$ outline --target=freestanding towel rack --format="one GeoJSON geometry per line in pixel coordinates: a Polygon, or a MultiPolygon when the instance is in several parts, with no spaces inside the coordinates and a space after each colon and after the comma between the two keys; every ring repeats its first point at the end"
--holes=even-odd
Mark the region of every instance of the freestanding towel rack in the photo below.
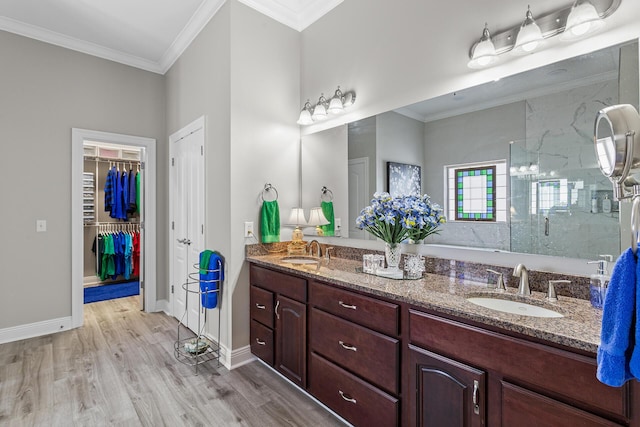
{"type": "Polygon", "coordinates": [[[178,324],[177,338],[174,344],[174,355],[177,360],[187,365],[193,366],[197,376],[199,365],[216,359],[218,368],[220,364],[220,345],[222,289],[222,280],[200,280],[199,275],[201,271],[208,273],[218,273],[218,278],[222,277],[223,267],[222,261],[218,260],[217,269],[201,269],[198,263],[192,265],[196,271],[188,274],[188,280],[181,286],[185,292],[185,311],[178,324]],[[218,312],[218,320],[217,337],[214,339],[206,335],[204,330],[206,325],[207,309],[202,307],[202,296],[211,293],[217,293],[218,299],[216,307],[218,312]],[[188,327],[189,295],[197,294],[198,302],[198,317],[196,334],[188,327]],[[202,282],[218,284],[215,288],[207,291],[202,291],[200,286],[202,282]]]}

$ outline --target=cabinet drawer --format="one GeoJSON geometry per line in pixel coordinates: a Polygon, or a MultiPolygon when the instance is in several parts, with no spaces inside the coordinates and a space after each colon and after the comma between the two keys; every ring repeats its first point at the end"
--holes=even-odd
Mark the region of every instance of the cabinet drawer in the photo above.
{"type": "Polygon", "coordinates": [[[251,284],[288,297],[301,302],[306,302],[307,293],[306,284],[306,280],[286,274],[269,270],[252,264],[250,268],[250,278],[251,284]]]}
{"type": "Polygon", "coordinates": [[[530,391],[506,382],[502,382],[502,425],[506,426],[533,427],[537,426],[572,427],[576,426],[593,427],[613,427],[622,426],[597,416],[530,391]]]}
{"type": "Polygon", "coordinates": [[[272,367],[274,363],[274,335],[272,330],[259,323],[254,320],[251,320],[250,335],[251,344],[250,345],[252,353],[264,361],[272,367]]]}
{"type": "Polygon", "coordinates": [[[253,286],[251,286],[250,295],[250,312],[251,318],[270,328],[273,328],[274,318],[274,296],[272,292],[253,286]]]}
{"type": "Polygon", "coordinates": [[[391,393],[398,395],[399,355],[399,341],[395,339],[331,315],[312,307],[310,314],[310,345],[311,351],[321,354],[328,359],[373,383],[391,393]]]}
{"type": "Polygon", "coordinates": [[[596,380],[596,360],[592,358],[521,339],[508,336],[414,310],[409,310],[409,336],[410,342],[467,363],[499,372],[506,378],[513,382],[575,406],[580,406],[589,410],[596,410],[627,419],[629,394],[628,385],[618,388],[609,387],[596,380]]]}
{"type": "Polygon", "coordinates": [[[398,400],[319,356],[312,353],[309,360],[310,365],[309,392],[326,405],[355,426],[393,426],[398,425],[399,409],[399,404],[398,400]]]}
{"type": "Polygon", "coordinates": [[[386,334],[394,336],[398,336],[399,318],[399,305],[382,301],[345,290],[337,288],[317,282],[311,282],[309,286],[309,300],[310,304],[330,313],[386,334]]]}

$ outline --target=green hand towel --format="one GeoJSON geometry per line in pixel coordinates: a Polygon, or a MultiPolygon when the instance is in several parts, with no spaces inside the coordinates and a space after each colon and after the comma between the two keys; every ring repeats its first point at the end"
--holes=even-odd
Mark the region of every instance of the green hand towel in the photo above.
{"type": "Polygon", "coordinates": [[[213,251],[207,249],[200,254],[200,263],[199,267],[200,269],[199,273],[202,274],[207,274],[208,272],[211,255],[213,254],[213,251]]]}
{"type": "Polygon", "coordinates": [[[276,199],[272,201],[264,201],[262,205],[261,216],[261,231],[262,243],[272,243],[280,241],[280,220],[279,207],[276,199]]]}
{"type": "Polygon", "coordinates": [[[321,228],[324,232],[324,236],[335,236],[335,225],[333,204],[331,201],[327,202],[322,201],[321,204],[322,211],[324,215],[329,222],[329,224],[321,226],[321,228]]]}

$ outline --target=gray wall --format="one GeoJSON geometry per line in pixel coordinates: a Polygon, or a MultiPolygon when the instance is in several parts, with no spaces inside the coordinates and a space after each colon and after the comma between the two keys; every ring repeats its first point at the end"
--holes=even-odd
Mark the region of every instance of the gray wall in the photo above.
{"type": "MultiPolygon", "coordinates": [[[[376,187],[377,191],[388,191],[387,182],[387,162],[395,162],[415,165],[420,166],[423,170],[424,144],[424,123],[391,111],[376,116],[376,148],[377,162],[376,187]]],[[[421,177],[424,184],[424,171],[421,177]]]]}
{"type": "MultiPolygon", "coordinates": [[[[2,73],[0,81],[0,127],[3,133],[0,149],[0,196],[3,208],[0,234],[4,243],[0,249],[1,288],[4,296],[0,300],[0,329],[64,317],[71,316],[71,133],[72,127],[156,138],[160,145],[165,138],[164,123],[165,96],[163,76],[140,70],[8,33],[0,31],[0,55],[2,59],[2,73]],[[47,233],[35,233],[35,219],[47,219],[47,233]]],[[[159,182],[157,197],[159,205],[164,201],[165,186],[159,182]]],[[[159,267],[157,272],[158,284],[165,284],[164,268],[159,267]]],[[[166,216],[159,210],[158,224],[166,223],[166,216]]],[[[158,162],[167,162],[160,154],[158,162]]]]}
{"type": "MultiPolygon", "coordinates": [[[[243,229],[245,221],[254,221],[256,233],[259,229],[260,193],[265,183],[269,182],[278,189],[281,217],[292,206],[298,203],[299,147],[299,130],[295,122],[299,112],[299,33],[235,1],[228,1],[220,10],[167,74],[167,134],[172,134],[201,115],[205,116],[207,125],[205,146],[206,160],[206,246],[223,252],[228,263],[223,298],[222,343],[229,348],[235,349],[249,344],[249,289],[248,268],[244,262],[244,246],[243,229]]],[[[290,230],[282,227],[283,241],[290,238],[290,230]]],[[[211,332],[216,325],[210,323],[211,332]]]]}
{"type": "MultiPolygon", "coordinates": [[[[424,188],[433,199],[444,207],[446,198],[443,165],[502,160],[508,160],[510,155],[510,141],[525,140],[525,102],[519,102],[502,106],[426,123],[425,127],[424,188]]],[[[429,242],[506,250],[510,250],[509,222],[484,223],[448,222],[439,235],[434,235],[429,238],[429,242]]]]}

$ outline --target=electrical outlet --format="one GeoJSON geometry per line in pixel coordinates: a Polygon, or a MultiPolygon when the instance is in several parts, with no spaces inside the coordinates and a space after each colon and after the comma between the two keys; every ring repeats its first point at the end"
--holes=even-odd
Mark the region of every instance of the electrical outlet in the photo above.
{"type": "Polygon", "coordinates": [[[47,230],[47,221],[45,220],[37,220],[36,223],[36,232],[46,232],[47,230]]]}
{"type": "Polygon", "coordinates": [[[244,225],[244,236],[245,238],[252,237],[254,234],[254,223],[252,222],[245,222],[244,225]]]}
{"type": "Polygon", "coordinates": [[[334,223],[336,228],[341,228],[341,218],[335,218],[334,223]]]}

